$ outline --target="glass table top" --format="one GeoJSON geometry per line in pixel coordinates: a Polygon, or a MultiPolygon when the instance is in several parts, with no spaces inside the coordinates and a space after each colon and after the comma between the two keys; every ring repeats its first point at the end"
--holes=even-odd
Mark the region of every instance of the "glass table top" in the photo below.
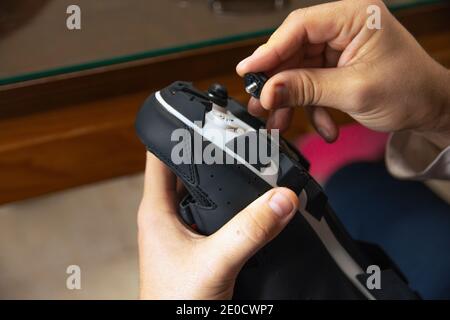
{"type": "MultiPolygon", "coordinates": [[[[0,0],[0,86],[23,81],[153,57],[268,35],[280,24],[291,10],[325,2],[318,0],[172,0],[0,0]],[[66,19],[71,15],[65,12],[70,5],[75,3],[80,7],[81,30],[69,30],[66,25],[66,19]]],[[[440,1],[432,0],[385,0],[391,10],[440,1]]]]}

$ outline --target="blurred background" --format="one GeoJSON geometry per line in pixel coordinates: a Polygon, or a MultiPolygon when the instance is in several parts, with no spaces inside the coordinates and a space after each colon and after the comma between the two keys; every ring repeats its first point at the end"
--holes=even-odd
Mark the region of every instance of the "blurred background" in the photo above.
{"type": "MultiPolygon", "coordinates": [[[[243,103],[247,100],[241,80],[234,73],[235,64],[248,55],[265,40],[292,10],[326,1],[304,0],[251,0],[245,1],[223,0],[154,0],[150,1],[140,0],[0,0],[0,299],[138,299],[138,271],[136,233],[136,214],[142,190],[145,150],[134,134],[133,124],[136,111],[150,93],[176,80],[188,80],[205,90],[213,81],[227,85],[231,95],[243,103]],[[68,290],[66,286],[66,267],[77,264],[81,269],[81,290],[68,290]],[[67,6],[77,4],[81,10],[81,30],[67,30],[67,6]]],[[[386,135],[366,130],[352,123],[347,116],[334,112],[335,116],[343,127],[337,144],[330,146],[320,141],[300,110],[295,114],[296,128],[288,131],[286,136],[299,147],[312,162],[312,172],[321,183],[340,167],[355,161],[378,161],[382,159],[386,135]]],[[[450,9],[448,1],[418,0],[390,0],[387,5],[433,57],[448,67],[450,63],[450,27],[448,21],[450,9]]]]}

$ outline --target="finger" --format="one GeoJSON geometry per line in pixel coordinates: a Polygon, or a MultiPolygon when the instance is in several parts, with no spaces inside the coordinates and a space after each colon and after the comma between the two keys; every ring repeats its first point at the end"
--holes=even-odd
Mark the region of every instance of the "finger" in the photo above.
{"type": "Polygon", "coordinates": [[[305,57],[304,62],[301,66],[304,68],[313,68],[324,67],[328,68],[337,66],[340,57],[342,52],[334,49],[327,44],[320,44],[318,45],[308,45],[305,51],[305,57]]]}
{"type": "Polygon", "coordinates": [[[336,2],[319,5],[294,11],[286,18],[282,24],[272,35],[266,44],[260,47],[249,57],[239,63],[236,70],[241,76],[249,72],[259,72],[274,69],[278,65],[293,55],[307,43],[315,44],[322,43],[327,43],[337,50],[343,50],[365,25],[365,10],[360,10],[362,5],[344,1],[345,2],[336,2]]]}
{"type": "Polygon", "coordinates": [[[267,110],[262,107],[258,99],[251,97],[248,103],[248,112],[252,115],[256,117],[265,117],[269,114],[267,110]]]}
{"type": "Polygon", "coordinates": [[[151,211],[151,214],[160,218],[170,215],[176,215],[177,189],[177,181],[176,176],[172,173],[168,167],[155,156],[149,152],[147,152],[147,158],[144,182],[144,193],[142,201],[142,205],[152,209],[147,211],[151,211]]]}
{"type": "Polygon", "coordinates": [[[279,132],[284,132],[289,126],[291,122],[292,116],[294,112],[294,108],[285,108],[281,109],[277,109],[273,111],[268,120],[266,125],[268,129],[277,129],[281,131],[279,132]]]}
{"type": "Polygon", "coordinates": [[[310,58],[322,55],[326,46],[326,43],[321,43],[317,44],[307,44],[305,48],[305,58],[310,58]]]}
{"type": "Polygon", "coordinates": [[[317,56],[305,59],[302,65],[302,68],[316,68],[323,67],[324,65],[325,59],[323,55],[318,55],[320,56],[317,56]]]}
{"type": "Polygon", "coordinates": [[[349,97],[355,94],[354,89],[360,76],[353,74],[356,72],[350,67],[342,67],[338,68],[330,68],[296,69],[284,71],[275,75],[267,81],[262,90],[260,102],[265,109],[274,109],[289,106],[320,105],[340,109],[344,109],[348,102],[349,97]]]}
{"type": "Polygon", "coordinates": [[[338,127],[327,110],[320,106],[307,106],[305,108],[312,124],[318,133],[329,143],[333,142],[337,139],[339,131],[338,132],[338,127]]]}
{"type": "Polygon", "coordinates": [[[252,203],[238,214],[214,234],[210,236],[209,245],[215,248],[214,252],[217,254],[211,258],[215,259],[223,274],[232,274],[238,271],[247,260],[258,250],[278,235],[292,218],[297,210],[298,206],[298,199],[294,192],[285,188],[277,188],[269,191],[252,203]]]}
{"type": "Polygon", "coordinates": [[[324,55],[325,59],[324,63],[324,67],[331,68],[331,67],[335,67],[337,66],[342,53],[343,52],[334,49],[329,46],[328,45],[325,49],[324,55]]]}

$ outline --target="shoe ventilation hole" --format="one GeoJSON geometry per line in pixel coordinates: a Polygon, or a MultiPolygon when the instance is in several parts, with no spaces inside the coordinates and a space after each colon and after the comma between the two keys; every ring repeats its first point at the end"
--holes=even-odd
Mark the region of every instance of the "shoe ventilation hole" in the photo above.
{"type": "Polygon", "coordinates": [[[222,188],[217,189],[220,191],[222,191],[222,188]]]}
{"type": "Polygon", "coordinates": [[[214,175],[212,174],[211,173],[210,178],[214,178],[214,175]]]}
{"type": "Polygon", "coordinates": [[[230,205],[232,203],[229,201],[227,201],[227,205],[230,205]]]}

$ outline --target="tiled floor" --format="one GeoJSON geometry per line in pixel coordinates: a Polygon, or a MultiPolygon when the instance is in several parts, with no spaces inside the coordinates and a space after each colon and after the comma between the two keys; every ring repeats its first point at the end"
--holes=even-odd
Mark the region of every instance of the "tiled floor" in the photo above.
{"type": "Polygon", "coordinates": [[[142,190],[143,175],[137,175],[112,180],[21,202],[0,206],[0,299],[134,299],[138,297],[138,279],[136,229],[136,214],[142,190]],[[66,286],[66,270],[69,265],[78,265],[81,269],[81,290],[68,290],[66,286]]]}

